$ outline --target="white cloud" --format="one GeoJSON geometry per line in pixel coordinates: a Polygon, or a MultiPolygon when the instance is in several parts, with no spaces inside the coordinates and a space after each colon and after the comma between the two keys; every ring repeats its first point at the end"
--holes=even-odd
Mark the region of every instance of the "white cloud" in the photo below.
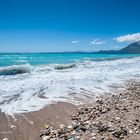
{"type": "Polygon", "coordinates": [[[72,43],[75,44],[79,43],[79,40],[73,40],[72,43]]]}
{"type": "Polygon", "coordinates": [[[114,39],[118,42],[129,42],[136,41],[140,40],[140,33],[133,33],[135,34],[130,34],[122,36],[120,36],[114,39]]]}
{"type": "Polygon", "coordinates": [[[95,39],[89,43],[92,45],[99,45],[104,44],[104,42],[98,39],[95,39]]]}

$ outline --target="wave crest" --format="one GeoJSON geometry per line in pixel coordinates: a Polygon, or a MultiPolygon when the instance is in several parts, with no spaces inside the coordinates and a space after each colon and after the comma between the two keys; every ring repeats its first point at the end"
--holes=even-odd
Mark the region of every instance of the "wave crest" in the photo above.
{"type": "Polygon", "coordinates": [[[25,73],[30,73],[30,66],[28,65],[15,65],[11,66],[0,68],[0,76],[4,75],[8,76],[9,75],[15,75],[25,73]]]}
{"type": "Polygon", "coordinates": [[[60,70],[72,68],[76,67],[76,64],[67,64],[63,65],[58,65],[54,67],[56,70],[60,70]]]}

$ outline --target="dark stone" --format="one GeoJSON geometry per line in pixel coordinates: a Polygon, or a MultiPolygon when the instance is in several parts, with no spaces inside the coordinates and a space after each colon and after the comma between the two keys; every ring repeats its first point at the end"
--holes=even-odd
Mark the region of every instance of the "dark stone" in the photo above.
{"type": "Polygon", "coordinates": [[[120,138],[120,137],[122,133],[122,131],[118,130],[114,131],[116,132],[112,132],[112,135],[118,138],[120,138]]]}
{"type": "Polygon", "coordinates": [[[122,128],[123,133],[126,135],[128,134],[128,129],[126,128],[122,128]]]}
{"type": "Polygon", "coordinates": [[[40,134],[40,137],[44,136],[44,134],[40,134]]]}
{"type": "Polygon", "coordinates": [[[50,131],[46,131],[45,134],[45,135],[49,135],[50,133],[50,131]]]}
{"type": "Polygon", "coordinates": [[[85,132],[86,130],[86,128],[82,126],[80,129],[85,132]]]}

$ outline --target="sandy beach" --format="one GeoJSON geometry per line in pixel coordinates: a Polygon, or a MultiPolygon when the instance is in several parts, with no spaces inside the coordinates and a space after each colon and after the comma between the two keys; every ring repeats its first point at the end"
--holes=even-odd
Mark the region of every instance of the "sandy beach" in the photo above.
{"type": "Polygon", "coordinates": [[[68,103],[60,102],[48,106],[38,111],[28,113],[20,114],[16,114],[14,118],[7,116],[3,113],[0,113],[0,139],[5,140],[38,140],[40,139],[47,140],[47,138],[51,140],[58,139],[71,139],[71,136],[75,140],[81,139],[82,140],[90,140],[88,139],[98,140],[102,139],[107,140],[128,139],[126,140],[139,140],[140,134],[140,119],[139,121],[140,115],[140,82],[132,81],[128,81],[122,90],[116,91],[116,93],[112,95],[103,95],[102,97],[98,97],[93,103],[76,106],[72,104],[68,103]],[[52,132],[46,133],[50,127],[58,133],[61,129],[61,135],[55,135],[55,137],[50,133],[52,132]],[[66,128],[72,126],[71,131],[67,131],[66,128]],[[75,129],[74,125],[77,125],[75,129]]]}

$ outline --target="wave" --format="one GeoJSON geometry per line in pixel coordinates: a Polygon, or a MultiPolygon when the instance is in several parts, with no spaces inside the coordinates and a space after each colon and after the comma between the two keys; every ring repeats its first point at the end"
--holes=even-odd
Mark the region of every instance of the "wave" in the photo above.
{"type": "Polygon", "coordinates": [[[12,65],[14,66],[9,66],[1,68],[0,69],[0,76],[5,75],[6,76],[10,75],[14,75],[26,73],[30,73],[30,66],[28,65],[12,65]]]}
{"type": "Polygon", "coordinates": [[[63,65],[58,65],[54,67],[54,69],[59,70],[67,69],[76,67],[76,64],[67,64],[63,65]]]}
{"type": "Polygon", "coordinates": [[[140,56],[127,56],[123,57],[125,56],[116,57],[112,55],[113,56],[109,58],[109,57],[93,58],[84,58],[81,60],[86,61],[93,61],[97,62],[100,61],[98,62],[104,61],[108,61],[118,60],[131,59],[135,58],[133,59],[138,58],[140,57],[140,56]]]}
{"type": "MultiPolygon", "coordinates": [[[[100,62],[89,60],[67,64],[50,64],[33,66],[27,65],[23,65],[24,69],[28,70],[30,69],[32,73],[27,75],[21,74],[17,76],[13,76],[15,78],[11,78],[12,76],[0,76],[0,110],[5,113],[9,115],[14,115],[14,113],[21,113],[39,110],[48,104],[53,103],[58,101],[62,101],[71,102],[77,104],[83,101],[90,101],[90,99],[105,93],[109,93],[120,87],[121,88],[123,83],[127,80],[132,79],[136,79],[140,77],[140,56],[135,58],[129,59],[127,58],[109,61],[100,61],[100,62]]],[[[23,69],[21,65],[17,65],[13,66],[10,66],[16,69],[19,67],[23,69]]],[[[7,67],[6,67],[3,69],[12,69],[7,67]]]]}

